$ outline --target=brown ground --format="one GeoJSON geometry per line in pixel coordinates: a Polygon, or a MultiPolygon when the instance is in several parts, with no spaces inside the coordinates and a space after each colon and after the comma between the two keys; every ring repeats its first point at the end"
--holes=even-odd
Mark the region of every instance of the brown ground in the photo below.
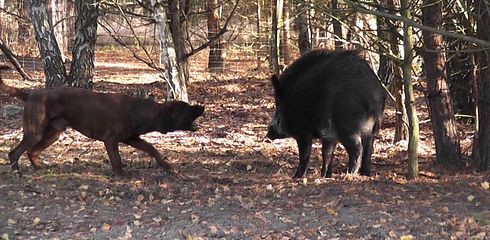
{"type": "MultiPolygon", "coordinates": [[[[146,155],[127,146],[121,146],[122,156],[132,177],[122,178],[113,176],[102,144],[70,130],[43,154],[44,170],[34,172],[25,157],[21,158],[22,179],[10,172],[6,154],[21,139],[21,126],[20,115],[10,119],[0,118],[0,232],[3,238],[68,239],[143,239],[361,239],[486,239],[490,237],[490,173],[475,173],[470,166],[456,170],[434,165],[434,148],[429,123],[421,124],[420,164],[421,178],[411,181],[406,180],[406,143],[392,144],[393,132],[393,110],[388,106],[380,135],[375,144],[373,177],[354,177],[343,174],[346,170],[345,151],[339,146],[336,150],[337,165],[332,179],[318,179],[320,167],[318,143],[305,180],[295,181],[291,179],[298,162],[295,141],[282,140],[272,143],[264,137],[273,108],[271,88],[265,75],[251,71],[233,72],[217,76],[207,75],[202,64],[194,64],[192,74],[192,84],[189,89],[192,102],[206,105],[206,115],[199,121],[201,129],[195,133],[181,132],[167,134],[151,133],[143,137],[152,142],[187,179],[178,179],[155,167],[155,162],[146,155]]],[[[98,55],[97,78],[96,91],[108,91],[131,92],[127,84],[137,84],[141,79],[151,83],[153,74],[143,66],[132,63],[131,67],[102,64],[115,60],[114,56],[98,55]]],[[[467,156],[471,150],[471,131],[468,125],[461,128],[463,150],[467,156]]],[[[149,89],[157,100],[163,97],[160,83],[148,85],[129,85],[149,89]]],[[[16,74],[8,73],[5,82],[16,85],[35,87],[40,85],[20,83],[16,74]]],[[[21,103],[1,95],[0,104],[21,103]]],[[[428,119],[420,97],[420,119],[428,119]]]]}

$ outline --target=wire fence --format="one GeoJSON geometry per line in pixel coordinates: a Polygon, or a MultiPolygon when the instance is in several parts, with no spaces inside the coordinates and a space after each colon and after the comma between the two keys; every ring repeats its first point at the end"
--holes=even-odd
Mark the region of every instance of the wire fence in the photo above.
{"type": "MultiPolygon", "coordinates": [[[[269,7],[263,1],[261,7],[251,5],[245,2],[240,5],[236,13],[229,23],[228,30],[220,39],[219,50],[223,58],[223,72],[235,72],[255,70],[268,71],[270,46],[271,15],[269,7]]],[[[96,47],[96,52],[111,51],[119,52],[128,50],[116,42],[113,38],[118,38],[123,41],[137,53],[143,56],[148,52],[150,57],[158,57],[158,43],[155,37],[155,27],[149,21],[130,16],[123,17],[117,13],[105,13],[99,17],[99,23],[96,47]]],[[[0,11],[0,36],[4,43],[17,54],[19,62],[29,71],[42,71],[37,43],[31,26],[22,28],[19,16],[22,16],[21,6],[0,6],[7,11],[0,11]]],[[[64,59],[69,62],[71,54],[70,50],[74,40],[74,30],[68,26],[74,26],[75,14],[73,3],[63,0],[49,0],[48,13],[54,26],[54,32],[64,59]]],[[[185,42],[187,50],[193,50],[208,40],[208,23],[207,15],[203,14],[206,2],[193,5],[192,11],[202,14],[189,15],[184,26],[186,31],[185,42]]],[[[298,23],[293,24],[294,14],[289,19],[290,30],[282,42],[281,52],[293,59],[299,55],[296,30],[298,23]]],[[[334,45],[334,39],[329,28],[318,27],[310,29],[313,48],[328,48],[334,45]]],[[[189,63],[206,70],[209,63],[209,47],[195,56],[191,57],[189,63]]],[[[231,3],[219,6],[220,25],[224,23],[231,8],[231,3]]],[[[137,64],[142,64],[136,58],[132,59],[113,58],[101,60],[110,60],[113,64],[133,62],[137,64]]],[[[145,15],[144,10],[135,8],[136,15],[145,15]]],[[[0,63],[8,62],[4,55],[0,53],[0,63]]],[[[96,58],[96,63],[100,60],[96,58]]],[[[289,64],[287,60],[284,64],[289,64]]]]}

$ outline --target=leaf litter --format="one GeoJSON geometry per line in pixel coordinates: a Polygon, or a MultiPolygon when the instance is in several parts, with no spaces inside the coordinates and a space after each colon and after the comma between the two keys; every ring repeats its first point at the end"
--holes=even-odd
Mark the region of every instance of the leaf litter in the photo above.
{"type": "MultiPolygon", "coordinates": [[[[21,117],[0,120],[0,192],[0,232],[2,239],[29,238],[85,238],[98,239],[109,238],[132,239],[151,238],[174,239],[484,239],[490,236],[490,173],[476,173],[470,169],[454,170],[435,165],[433,140],[429,124],[421,124],[420,165],[422,176],[416,180],[406,180],[406,143],[392,144],[393,130],[388,127],[394,118],[394,110],[388,106],[373,156],[373,177],[345,175],[347,154],[340,145],[335,151],[333,179],[319,179],[321,160],[319,143],[315,143],[310,166],[305,177],[297,181],[291,179],[298,162],[296,143],[290,139],[271,141],[265,138],[266,129],[274,107],[271,88],[266,73],[233,72],[214,76],[204,72],[205,65],[197,60],[193,67],[193,77],[189,90],[192,101],[206,106],[206,115],[197,121],[201,128],[196,132],[177,132],[164,135],[157,133],[145,134],[143,138],[154,145],[185,179],[175,178],[163,170],[155,167],[155,162],[147,155],[124,145],[120,145],[123,161],[131,177],[125,178],[113,176],[103,144],[70,130],[61,136],[60,140],[41,154],[45,168],[34,172],[24,156],[20,161],[24,176],[20,178],[10,172],[6,154],[21,138],[21,117]]],[[[110,67],[98,67],[96,91],[124,92],[133,87],[146,88],[158,100],[164,99],[164,89],[160,84],[136,85],[139,72],[147,79],[149,70],[135,64],[125,70],[117,69],[117,77],[110,67]]],[[[0,102],[21,104],[15,100],[0,95],[0,102]]],[[[462,136],[466,136],[471,126],[460,125],[462,136]]],[[[4,78],[8,81],[18,81],[18,77],[9,73],[4,78]]],[[[111,59],[109,52],[104,54],[100,59],[111,59]]],[[[421,118],[428,118],[426,111],[421,111],[421,118]]],[[[464,138],[461,143],[472,144],[464,138]]]]}

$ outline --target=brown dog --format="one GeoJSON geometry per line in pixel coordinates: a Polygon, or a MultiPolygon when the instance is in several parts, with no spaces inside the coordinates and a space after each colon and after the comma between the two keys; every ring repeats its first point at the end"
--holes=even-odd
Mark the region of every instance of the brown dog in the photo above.
{"type": "MultiPolygon", "coordinates": [[[[121,142],[147,153],[157,161],[158,165],[171,170],[170,164],[163,160],[157,150],[149,143],[141,139],[139,135],[154,131],[165,133],[178,130],[196,131],[194,120],[203,114],[205,107],[197,105],[192,106],[184,102],[176,101],[170,101],[162,104],[149,100],[136,98],[128,95],[108,93],[100,93],[78,88],[54,88],[35,91],[30,93],[4,84],[0,76],[0,88],[3,92],[20,99],[24,102],[23,121],[23,138],[17,147],[8,153],[12,170],[19,170],[18,161],[20,156],[26,151],[29,159],[35,169],[40,169],[39,157],[40,153],[56,141],[61,133],[68,127],[75,129],[87,137],[103,141],[113,169],[118,174],[123,174],[121,159],[117,145],[121,142]]],[[[0,66],[0,71],[10,68],[5,66],[0,66]]]]}

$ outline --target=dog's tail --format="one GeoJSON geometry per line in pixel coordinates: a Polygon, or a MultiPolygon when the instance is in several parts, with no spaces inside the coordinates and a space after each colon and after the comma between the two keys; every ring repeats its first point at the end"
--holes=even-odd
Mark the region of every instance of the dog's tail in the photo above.
{"type": "Polygon", "coordinates": [[[29,95],[29,93],[21,89],[9,86],[4,83],[1,75],[1,71],[9,69],[12,69],[8,66],[2,65],[4,66],[0,66],[0,90],[7,94],[15,97],[23,101],[26,101],[29,95]]]}

